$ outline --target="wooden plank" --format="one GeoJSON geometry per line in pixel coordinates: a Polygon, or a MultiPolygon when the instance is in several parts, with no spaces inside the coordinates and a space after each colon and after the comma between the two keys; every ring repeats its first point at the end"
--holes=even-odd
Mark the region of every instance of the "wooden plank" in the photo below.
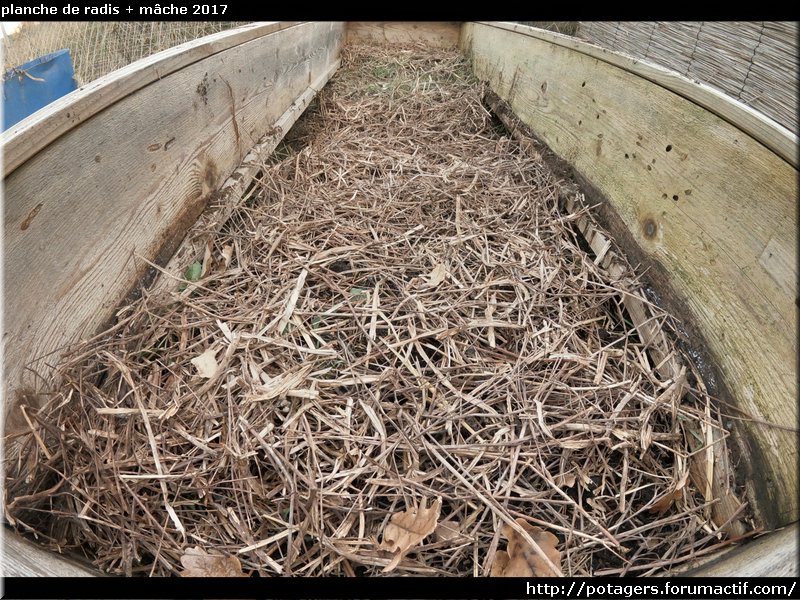
{"type": "MultiPolygon", "coordinates": [[[[553,34],[508,25],[466,24],[461,41],[477,73],[554,152],[569,162],[609,200],[641,254],[663,267],[668,280],[660,282],[663,289],[672,290],[705,338],[737,406],[756,418],[782,424],[797,422],[796,393],[796,282],[796,242],[797,171],[790,163],[721,117],[688,99],[695,95],[684,81],[677,92],[652,82],[661,78],[623,57],[553,34]],[[773,259],[761,258],[768,246],[773,259]]],[[[796,433],[752,423],[743,423],[749,442],[750,473],[747,488],[761,521],[770,528],[798,519],[796,433]]]]}
{"type": "Polygon", "coordinates": [[[461,22],[421,22],[353,21],[347,23],[347,43],[362,42],[396,44],[422,44],[432,47],[454,47],[458,46],[461,27],[461,22]]]}
{"type": "MultiPolygon", "coordinates": [[[[6,294],[4,339],[6,343],[5,386],[8,410],[41,382],[27,367],[46,372],[61,347],[90,335],[112,316],[116,306],[150,268],[144,259],[165,264],[211,197],[248,151],[337,59],[345,31],[342,23],[307,23],[275,31],[191,63],[121,99],[62,136],[18,167],[5,181],[5,276],[6,294]]],[[[16,425],[12,416],[6,426],[16,425]]]]}
{"type": "Polygon", "coordinates": [[[800,530],[796,522],[782,529],[769,533],[718,555],[701,566],[687,571],[681,575],[696,577],[798,577],[798,534],[800,530]]]}
{"type": "Polygon", "coordinates": [[[44,550],[35,544],[12,533],[3,528],[1,533],[3,546],[2,569],[4,577],[96,577],[100,573],[71,559],[44,550]]]}
{"type": "Polygon", "coordinates": [[[67,132],[117,101],[154,82],[188,65],[261,36],[295,26],[297,22],[256,23],[216,34],[186,43],[142,59],[100,78],[57,100],[0,134],[0,143],[4,151],[4,177],[6,177],[29,158],[67,132]]]}
{"type": "Polygon", "coordinates": [[[590,44],[575,38],[511,23],[482,23],[464,25],[460,46],[465,49],[469,44],[468,36],[477,24],[513,32],[547,42],[551,45],[566,48],[637,75],[687,99],[730,123],[773,151],[796,168],[800,167],[797,135],[760,112],[732,99],[724,93],[707,85],[690,80],[667,68],[622,55],[611,50],[590,44]]]}

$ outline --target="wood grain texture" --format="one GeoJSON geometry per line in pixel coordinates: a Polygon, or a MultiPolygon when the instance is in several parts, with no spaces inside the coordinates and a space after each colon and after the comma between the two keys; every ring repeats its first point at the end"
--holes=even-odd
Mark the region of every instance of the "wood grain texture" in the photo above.
{"type": "MultiPolygon", "coordinates": [[[[461,42],[476,71],[532,130],[598,188],[610,202],[641,249],[665,268],[670,280],[662,283],[678,292],[705,337],[738,406],[754,417],[782,424],[796,424],[796,245],[797,170],[790,163],[721,117],[688,99],[685,88],[678,94],[642,75],[640,66],[575,40],[552,42],[557,35],[506,25],[466,24],[461,42]]],[[[752,469],[747,487],[760,519],[769,529],[798,519],[796,433],[745,422],[752,469]]]]}
{"type": "Polygon", "coordinates": [[[115,308],[149,268],[138,256],[164,265],[213,194],[251,148],[322,73],[326,73],[338,57],[344,29],[341,23],[307,23],[276,31],[195,62],[128,95],[65,134],[25,162],[5,180],[5,338],[6,343],[5,386],[9,405],[18,390],[37,387],[38,379],[27,367],[46,372],[46,365],[55,362],[57,350],[91,334],[111,317],[115,308]]]}
{"type": "MultiPolygon", "coordinates": [[[[609,50],[571,37],[512,23],[478,23],[465,25],[462,31],[461,47],[465,48],[466,36],[478,25],[516,32],[527,37],[548,42],[552,45],[569,49],[602,62],[619,67],[687,99],[733,125],[773,151],[796,168],[800,167],[800,155],[798,151],[798,135],[756,110],[732,99],[724,93],[709,86],[689,79],[669,69],[609,50]]],[[[613,23],[604,23],[605,29],[614,29],[613,23]]],[[[605,35],[612,35],[607,30],[605,35]]]]}
{"type": "Polygon", "coordinates": [[[37,152],[46,147],[59,137],[117,101],[154,82],[192,63],[264,35],[294,26],[296,22],[271,22],[267,23],[256,23],[216,34],[183,44],[140,60],[100,78],[57,100],[0,134],[0,143],[4,150],[4,178],[37,152]]]}
{"type": "Polygon", "coordinates": [[[347,43],[362,42],[397,44],[423,44],[430,47],[457,47],[462,26],[459,22],[388,22],[384,21],[368,22],[351,21],[347,23],[347,43]]]}
{"type": "Polygon", "coordinates": [[[45,551],[34,543],[20,537],[2,528],[3,555],[2,560],[2,575],[12,577],[97,577],[99,573],[70,559],[61,556],[57,554],[45,551]]]}
{"type": "Polygon", "coordinates": [[[745,543],[718,555],[701,566],[687,571],[681,575],[699,577],[798,577],[798,523],[794,523],[782,529],[771,532],[759,538],[745,543]]]}

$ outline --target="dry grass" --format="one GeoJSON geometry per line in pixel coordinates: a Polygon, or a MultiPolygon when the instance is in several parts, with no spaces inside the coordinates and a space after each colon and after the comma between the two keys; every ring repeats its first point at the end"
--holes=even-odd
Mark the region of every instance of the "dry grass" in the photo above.
{"type": "Polygon", "coordinates": [[[115,328],[73,349],[60,368],[64,383],[31,419],[31,433],[16,440],[22,450],[8,469],[6,509],[20,531],[34,531],[53,547],[85,554],[102,570],[114,573],[166,575],[180,570],[180,557],[190,545],[237,556],[245,569],[265,575],[377,575],[392,559],[376,545],[392,514],[432,497],[442,498],[442,527],[403,559],[395,575],[487,575],[502,542],[500,528],[520,517],[558,536],[565,575],[660,573],[718,541],[702,500],[685,482],[689,452],[683,423],[707,418],[692,395],[659,378],[620,301],[638,285],[632,271],[614,280],[582,249],[573,226],[579,214],[563,214],[557,207],[559,183],[542,163],[525,156],[481,104],[481,89],[457,54],[352,47],[345,51],[345,65],[294,130],[206,255],[202,278],[125,306],[115,328]],[[211,349],[220,368],[202,378],[192,360],[211,349]],[[674,505],[652,510],[677,489],[674,505]]]}

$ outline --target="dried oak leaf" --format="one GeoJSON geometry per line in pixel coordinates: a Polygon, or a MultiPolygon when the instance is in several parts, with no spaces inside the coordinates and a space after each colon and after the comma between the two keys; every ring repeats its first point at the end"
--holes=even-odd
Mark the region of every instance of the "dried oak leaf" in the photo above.
{"type": "Polygon", "coordinates": [[[205,550],[198,546],[187,548],[181,559],[181,563],[185,570],[179,574],[183,577],[245,577],[241,567],[240,561],[235,557],[212,554],[208,554],[205,550]]]}
{"type": "Polygon", "coordinates": [[[442,504],[441,499],[437,498],[430,507],[427,507],[427,499],[423,499],[418,508],[410,508],[405,511],[396,513],[392,516],[383,533],[383,540],[379,548],[395,554],[392,560],[382,571],[389,572],[397,567],[405,553],[419,543],[436,529],[442,504]]]}
{"type": "Polygon", "coordinates": [[[561,553],[556,548],[558,540],[555,535],[529,523],[523,519],[519,518],[515,521],[525,529],[554,565],[559,569],[555,572],[517,532],[508,525],[503,526],[501,533],[509,541],[506,551],[497,551],[490,575],[494,577],[540,577],[563,576],[560,566],[561,560],[561,553]]]}

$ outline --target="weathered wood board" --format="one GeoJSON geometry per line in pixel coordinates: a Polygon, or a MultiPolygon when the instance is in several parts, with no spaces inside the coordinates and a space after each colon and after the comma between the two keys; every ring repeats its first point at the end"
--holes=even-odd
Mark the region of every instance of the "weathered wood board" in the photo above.
{"type": "MultiPolygon", "coordinates": [[[[672,288],[703,334],[736,406],[758,419],[791,426],[797,422],[796,385],[796,243],[797,171],[791,158],[796,155],[796,139],[781,138],[782,132],[721,95],[713,102],[735,104],[710,110],[689,98],[715,99],[714,95],[690,90],[693,82],[564,36],[519,25],[465,24],[461,44],[475,70],[535,133],[605,195],[643,253],[664,267],[669,281],[660,282],[664,288],[672,288]],[[730,122],[740,116],[750,133],[730,122]]],[[[751,469],[747,486],[760,521],[769,528],[798,519],[797,474],[797,437],[794,431],[744,421],[751,469]]]]}
{"type": "Polygon", "coordinates": [[[3,551],[2,564],[4,576],[35,577],[97,577],[99,573],[87,567],[53,553],[46,552],[35,544],[3,529],[0,533],[2,537],[3,551]]]}
{"type": "Polygon", "coordinates": [[[794,577],[798,576],[798,522],[781,529],[770,533],[746,544],[721,553],[701,566],[680,574],[697,577],[794,577]]]}
{"type": "Polygon", "coordinates": [[[462,25],[458,22],[388,22],[384,21],[370,22],[362,22],[354,21],[347,23],[347,43],[358,42],[363,42],[397,44],[409,44],[416,43],[431,47],[454,47],[458,45],[462,25]]]}
{"type": "MultiPolygon", "coordinates": [[[[90,334],[111,317],[117,304],[137,283],[149,266],[139,256],[164,265],[215,191],[261,137],[270,131],[291,105],[337,61],[345,26],[332,23],[305,23],[274,31],[188,64],[118,100],[97,113],[41,149],[14,170],[5,180],[5,341],[6,345],[5,388],[12,407],[20,389],[36,389],[39,379],[28,367],[41,371],[56,359],[59,348],[90,334]]],[[[52,118],[58,123],[71,108],[67,104],[52,118]]],[[[119,85],[125,89],[128,75],[140,80],[142,76],[123,74],[119,85]]]]}
{"type": "MultiPolygon", "coordinates": [[[[800,153],[798,149],[798,137],[795,132],[779,124],[751,106],[731,100],[727,94],[708,85],[689,79],[670,69],[597,46],[563,36],[548,36],[548,32],[534,34],[541,38],[561,46],[574,49],[584,54],[632,72],[651,82],[668,89],[719,116],[764,145],[789,162],[796,168],[800,165],[800,153]]],[[[507,23],[495,23],[494,26],[509,31],[526,32],[524,26],[507,23]]],[[[628,45],[624,37],[619,37],[614,43],[622,45],[618,52],[625,52],[628,45]]],[[[646,23],[636,23],[642,26],[636,37],[641,41],[641,35],[648,37],[646,23]]],[[[593,24],[593,28],[607,32],[609,23],[593,24]]],[[[651,26],[649,35],[660,35],[651,26]]],[[[787,69],[793,69],[792,65],[787,65],[787,69]]],[[[675,30],[666,33],[671,36],[675,30]]]]}

